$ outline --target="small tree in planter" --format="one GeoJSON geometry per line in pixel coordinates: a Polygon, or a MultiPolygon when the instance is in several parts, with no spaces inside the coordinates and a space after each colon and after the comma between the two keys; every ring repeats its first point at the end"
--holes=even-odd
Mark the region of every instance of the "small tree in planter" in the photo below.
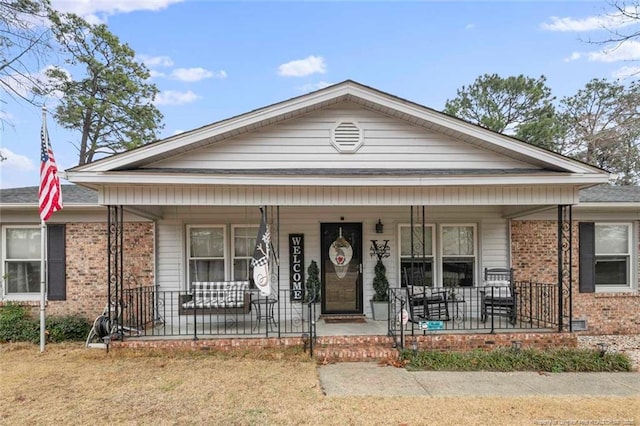
{"type": "Polygon", "coordinates": [[[373,280],[373,285],[375,292],[373,299],[374,302],[389,302],[388,291],[389,285],[388,281],[386,277],[386,268],[383,263],[381,259],[379,259],[376,264],[374,270],[375,276],[373,280]]]}
{"type": "Polygon", "coordinates": [[[314,302],[320,302],[320,288],[319,269],[317,263],[313,260],[312,260],[307,270],[307,276],[305,296],[305,302],[307,303],[311,301],[311,297],[315,296],[314,302]]]}
{"type": "Polygon", "coordinates": [[[372,308],[374,320],[388,320],[388,305],[389,297],[388,293],[389,285],[386,275],[386,268],[381,259],[378,259],[374,269],[375,275],[373,281],[373,285],[375,292],[372,301],[372,308]]]}

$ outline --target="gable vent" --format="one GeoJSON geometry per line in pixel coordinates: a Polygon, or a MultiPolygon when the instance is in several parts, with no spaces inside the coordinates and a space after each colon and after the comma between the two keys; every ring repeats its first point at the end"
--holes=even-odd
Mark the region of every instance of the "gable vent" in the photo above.
{"type": "Polygon", "coordinates": [[[333,129],[332,139],[332,143],[339,152],[355,152],[363,144],[362,131],[355,122],[345,121],[340,123],[333,129]]]}

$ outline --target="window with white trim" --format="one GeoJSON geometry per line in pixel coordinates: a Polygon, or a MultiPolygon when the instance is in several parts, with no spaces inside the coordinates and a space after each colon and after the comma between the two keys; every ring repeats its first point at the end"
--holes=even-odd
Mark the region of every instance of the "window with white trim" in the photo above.
{"type": "Polygon", "coordinates": [[[425,226],[419,225],[413,225],[413,237],[411,230],[411,225],[399,225],[400,245],[400,261],[401,281],[403,287],[412,282],[417,286],[416,279],[423,280],[426,286],[432,287],[434,283],[434,255],[435,251],[434,226],[425,224],[425,226]],[[413,280],[409,277],[413,276],[413,280]]]}
{"type": "Polygon", "coordinates": [[[41,268],[41,228],[36,226],[5,226],[3,229],[3,239],[4,245],[2,249],[3,257],[3,265],[2,274],[4,285],[4,295],[10,297],[24,295],[34,295],[40,292],[40,286],[41,278],[40,274],[41,268]]]}
{"type": "Polygon", "coordinates": [[[255,247],[257,234],[258,230],[258,226],[254,225],[234,225],[232,228],[233,240],[232,238],[233,245],[232,250],[233,256],[232,265],[233,280],[249,280],[251,276],[250,272],[251,268],[251,261],[255,247]]]}
{"type": "Polygon", "coordinates": [[[477,261],[476,257],[477,237],[476,226],[471,224],[446,224],[441,226],[441,249],[442,283],[444,287],[470,287],[474,285],[477,261]]]}
{"type": "Polygon", "coordinates": [[[188,275],[188,283],[204,281],[225,281],[225,270],[226,238],[226,230],[225,226],[219,225],[195,225],[187,227],[187,240],[188,275]]]}
{"type": "Polygon", "coordinates": [[[631,268],[632,236],[632,225],[629,223],[595,223],[595,284],[600,290],[615,287],[631,287],[631,268]]]}

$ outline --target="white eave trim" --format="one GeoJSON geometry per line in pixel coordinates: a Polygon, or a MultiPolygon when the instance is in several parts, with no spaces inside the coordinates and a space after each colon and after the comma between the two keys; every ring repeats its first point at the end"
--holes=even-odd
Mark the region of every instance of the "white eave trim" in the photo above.
{"type": "Polygon", "coordinates": [[[507,176],[503,175],[463,176],[430,176],[426,177],[414,176],[298,176],[230,175],[165,174],[159,173],[147,174],[119,172],[99,173],[89,173],[84,172],[76,174],[69,173],[69,180],[75,183],[89,184],[166,185],[230,185],[253,186],[323,186],[327,185],[336,186],[386,186],[393,187],[416,186],[477,186],[548,185],[563,184],[588,186],[608,182],[608,175],[596,174],[544,175],[529,175],[507,176]]]}
{"type": "Polygon", "coordinates": [[[640,202],[583,202],[579,203],[579,208],[588,208],[593,209],[604,208],[608,209],[609,208],[635,208],[640,209],[640,202]]]}

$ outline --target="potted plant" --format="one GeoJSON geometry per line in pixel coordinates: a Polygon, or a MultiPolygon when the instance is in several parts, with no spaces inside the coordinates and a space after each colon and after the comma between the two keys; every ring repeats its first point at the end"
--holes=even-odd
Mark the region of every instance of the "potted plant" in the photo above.
{"type": "Polygon", "coordinates": [[[307,270],[307,278],[305,292],[305,303],[311,302],[311,298],[315,296],[314,303],[320,302],[320,288],[319,269],[317,263],[313,260],[312,260],[307,270]]]}
{"type": "Polygon", "coordinates": [[[388,305],[389,297],[388,293],[389,285],[386,275],[386,268],[379,257],[374,270],[375,275],[373,281],[373,285],[375,293],[371,301],[374,320],[388,320],[388,305]]]}
{"type": "Polygon", "coordinates": [[[305,293],[303,305],[303,317],[305,321],[314,320],[317,312],[317,303],[319,303],[321,299],[320,288],[319,268],[315,260],[312,260],[307,270],[307,279],[305,285],[305,293]],[[311,316],[309,316],[309,308],[311,308],[311,316]],[[312,302],[314,306],[307,305],[312,302]]]}

